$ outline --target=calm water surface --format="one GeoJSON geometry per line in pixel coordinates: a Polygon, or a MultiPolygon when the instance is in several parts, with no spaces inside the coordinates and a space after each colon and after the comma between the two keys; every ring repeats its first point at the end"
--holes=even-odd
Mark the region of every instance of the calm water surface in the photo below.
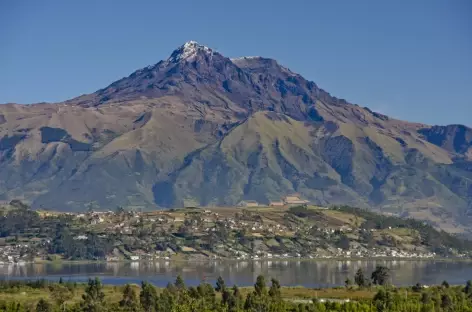
{"type": "Polygon", "coordinates": [[[369,261],[350,261],[325,260],[321,261],[252,261],[228,262],[224,261],[206,262],[176,262],[168,261],[164,262],[118,263],[97,263],[77,264],[67,263],[57,264],[53,263],[43,264],[9,265],[0,266],[0,279],[37,279],[42,278],[57,280],[61,277],[65,280],[78,281],[85,281],[90,277],[100,277],[105,284],[139,283],[144,279],[158,286],[165,286],[169,282],[174,281],[177,275],[182,275],[188,285],[195,285],[203,281],[213,283],[220,274],[229,285],[236,284],[242,286],[252,285],[259,274],[276,278],[285,286],[325,287],[344,285],[344,281],[349,276],[352,280],[356,271],[361,267],[369,277],[376,265],[384,265],[390,268],[392,273],[391,282],[396,285],[412,285],[418,282],[425,284],[439,284],[446,279],[451,284],[464,284],[468,279],[472,279],[472,262],[432,261],[405,261],[401,260],[369,261]]]}

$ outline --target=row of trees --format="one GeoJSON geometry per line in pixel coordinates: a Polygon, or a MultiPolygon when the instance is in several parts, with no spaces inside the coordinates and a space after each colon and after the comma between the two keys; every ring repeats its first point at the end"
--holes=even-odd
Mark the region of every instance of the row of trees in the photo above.
{"type": "MultiPolygon", "coordinates": [[[[354,283],[360,288],[369,287],[367,286],[375,285],[384,286],[388,284],[390,277],[390,271],[387,267],[383,266],[377,266],[375,270],[372,273],[370,279],[366,277],[362,269],[358,269],[354,277],[354,283]]],[[[345,282],[347,288],[351,287],[352,283],[351,279],[347,278],[345,282]]]]}
{"type": "Polygon", "coordinates": [[[50,289],[50,298],[43,297],[33,306],[13,301],[0,301],[0,311],[13,312],[112,312],[207,312],[211,311],[232,312],[331,312],[337,311],[352,312],[402,312],[406,311],[425,312],[431,311],[435,312],[472,311],[472,282],[467,282],[466,286],[449,286],[446,282],[442,285],[425,288],[418,285],[408,288],[383,287],[378,285],[374,298],[348,302],[320,302],[316,297],[310,302],[305,300],[287,301],[282,298],[282,289],[277,279],[272,279],[268,287],[264,276],[258,276],[252,289],[241,289],[236,286],[229,287],[220,276],[214,286],[207,283],[202,283],[195,287],[187,287],[180,275],[173,283],[169,283],[165,289],[158,289],[148,282],[142,282],[141,286],[133,285],[127,285],[121,288],[120,298],[116,299],[117,292],[106,291],[99,278],[90,279],[84,288],[74,283],[52,283],[44,281],[27,282],[23,281],[2,282],[0,293],[11,292],[15,289],[19,289],[23,292],[27,291],[32,293],[39,289],[50,289]],[[78,301],[77,296],[79,289],[84,292],[78,301]]]}

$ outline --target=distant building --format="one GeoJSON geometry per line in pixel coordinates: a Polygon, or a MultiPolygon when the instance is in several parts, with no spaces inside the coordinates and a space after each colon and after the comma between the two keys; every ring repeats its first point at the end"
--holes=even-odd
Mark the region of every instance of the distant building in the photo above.
{"type": "Polygon", "coordinates": [[[280,207],[285,205],[283,201],[270,201],[269,204],[269,206],[274,207],[280,207]]]}
{"type": "Polygon", "coordinates": [[[292,194],[292,195],[287,196],[283,198],[283,203],[284,201],[285,205],[302,205],[310,203],[306,200],[300,199],[300,197],[298,196],[293,196],[296,194],[292,194]]]}
{"type": "Polygon", "coordinates": [[[184,209],[185,208],[197,208],[199,207],[199,203],[196,201],[192,199],[187,199],[183,200],[184,209]]]}
{"type": "Polygon", "coordinates": [[[259,203],[257,201],[251,200],[244,200],[246,201],[241,201],[238,205],[238,206],[243,207],[255,207],[259,206],[259,203]]]}

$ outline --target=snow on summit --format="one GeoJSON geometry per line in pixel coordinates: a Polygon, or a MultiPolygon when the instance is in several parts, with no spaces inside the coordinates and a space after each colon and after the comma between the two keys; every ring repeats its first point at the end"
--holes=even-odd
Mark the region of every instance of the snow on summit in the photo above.
{"type": "Polygon", "coordinates": [[[213,54],[213,50],[210,48],[200,44],[195,41],[189,41],[174,51],[171,55],[168,60],[173,62],[177,62],[181,60],[186,60],[195,57],[198,52],[202,52],[206,53],[213,54]]]}

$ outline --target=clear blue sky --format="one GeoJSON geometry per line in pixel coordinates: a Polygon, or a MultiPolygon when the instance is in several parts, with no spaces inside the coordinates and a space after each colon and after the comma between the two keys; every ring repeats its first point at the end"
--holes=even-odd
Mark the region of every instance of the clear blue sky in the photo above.
{"type": "Polygon", "coordinates": [[[74,1],[2,0],[0,4],[0,102],[30,103],[44,101],[60,101],[97,90],[137,69],[166,58],[177,47],[189,40],[195,40],[217,50],[228,57],[260,55],[274,58],[292,70],[301,74],[336,96],[398,118],[434,124],[462,123],[472,126],[472,0],[422,0],[368,1],[354,0],[325,1],[229,0],[132,1],[126,0],[74,1]]]}

